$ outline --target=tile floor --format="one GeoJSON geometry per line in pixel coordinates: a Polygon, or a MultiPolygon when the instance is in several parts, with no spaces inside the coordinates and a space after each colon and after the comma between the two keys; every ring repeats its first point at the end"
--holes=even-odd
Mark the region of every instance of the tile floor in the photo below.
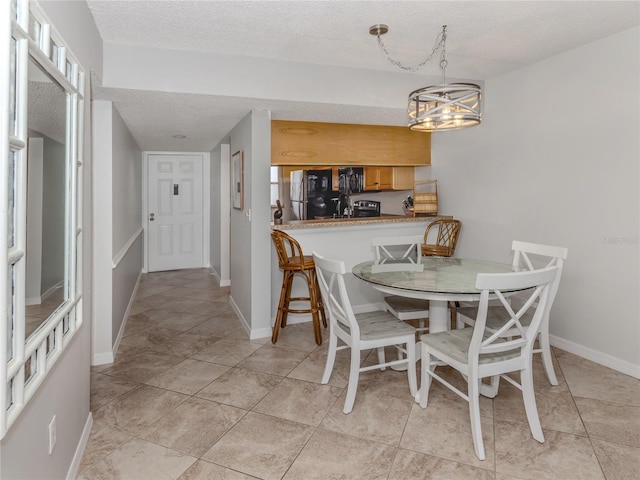
{"type": "Polygon", "coordinates": [[[546,442],[539,444],[530,436],[519,391],[503,381],[498,398],[482,400],[483,430],[487,459],[481,462],[474,455],[466,402],[434,382],[428,408],[422,409],[410,399],[405,374],[390,370],[362,373],[353,412],[347,416],[342,413],[348,367],[348,351],[341,351],[329,385],[319,384],[326,356],[326,345],[316,347],[310,324],[291,325],[281,331],[277,346],[266,339],[250,341],[228,302],[228,289],[220,288],[204,269],[144,274],[115,363],[92,368],[91,403],[94,425],[80,468],[78,479],[301,479],[497,479],[640,479],[640,384],[638,380],[559,350],[554,351],[560,386],[549,387],[538,359],[535,374],[538,407],[546,442]]]}

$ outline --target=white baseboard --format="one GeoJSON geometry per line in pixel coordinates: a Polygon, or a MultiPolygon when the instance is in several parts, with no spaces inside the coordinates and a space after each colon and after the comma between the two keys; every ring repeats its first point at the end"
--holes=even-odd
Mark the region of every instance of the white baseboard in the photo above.
{"type": "Polygon", "coordinates": [[[138,287],[140,283],[141,276],[143,272],[141,271],[137,279],[131,295],[129,302],[125,311],[123,319],[115,341],[110,352],[96,353],[92,355],[91,365],[95,366],[113,363],[115,360],[116,353],[124,333],[129,315],[136,297],[138,287]]]}
{"type": "Polygon", "coordinates": [[[92,413],[89,412],[81,437],[77,446],[70,466],[66,476],[66,480],[72,480],[76,478],[84,452],[88,443],[93,424],[92,413]]]}
{"type": "Polygon", "coordinates": [[[219,275],[217,271],[212,267],[209,268],[211,275],[215,277],[218,282],[220,287],[226,287],[231,285],[231,283],[230,279],[222,280],[219,275]]]}
{"type": "Polygon", "coordinates": [[[124,314],[118,334],[115,341],[113,345],[113,357],[115,360],[116,353],[119,347],[119,345],[123,336],[129,315],[136,297],[137,291],[141,278],[142,272],[140,272],[138,276],[134,287],[131,294],[130,299],[124,314]]]}
{"type": "Polygon", "coordinates": [[[586,347],[556,336],[550,335],[550,341],[551,345],[568,352],[625,374],[640,379],[640,366],[631,363],[601,352],[586,347]]]}

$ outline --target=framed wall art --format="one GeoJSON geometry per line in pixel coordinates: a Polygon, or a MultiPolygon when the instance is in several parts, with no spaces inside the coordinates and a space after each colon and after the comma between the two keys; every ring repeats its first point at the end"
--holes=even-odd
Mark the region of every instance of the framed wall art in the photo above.
{"type": "Polygon", "coordinates": [[[232,204],[233,208],[243,210],[243,158],[242,151],[238,151],[232,155],[231,176],[232,174],[231,185],[232,204]]]}

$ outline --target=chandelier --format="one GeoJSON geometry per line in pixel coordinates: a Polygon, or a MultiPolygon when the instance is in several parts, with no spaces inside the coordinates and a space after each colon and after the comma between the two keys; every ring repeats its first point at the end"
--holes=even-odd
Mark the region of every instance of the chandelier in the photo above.
{"type": "Polygon", "coordinates": [[[447,25],[442,26],[442,31],[438,36],[431,53],[425,60],[415,67],[406,66],[391,58],[380,36],[388,32],[388,25],[379,24],[370,27],[369,34],[377,36],[377,40],[380,47],[385,54],[389,62],[404,70],[416,72],[429,62],[438,50],[440,51],[440,67],[442,71],[442,84],[430,86],[410,92],[408,100],[408,126],[413,130],[427,132],[453,130],[478,125],[482,120],[481,107],[482,92],[479,85],[468,83],[445,83],[447,25]]]}

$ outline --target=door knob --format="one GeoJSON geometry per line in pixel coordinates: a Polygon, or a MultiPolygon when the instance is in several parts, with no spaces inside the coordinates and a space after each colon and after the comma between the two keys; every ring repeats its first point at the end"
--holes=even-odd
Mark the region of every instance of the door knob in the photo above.
{"type": "Polygon", "coordinates": [[[154,213],[150,213],[149,221],[150,219],[150,221],[154,221],[154,213]]]}

